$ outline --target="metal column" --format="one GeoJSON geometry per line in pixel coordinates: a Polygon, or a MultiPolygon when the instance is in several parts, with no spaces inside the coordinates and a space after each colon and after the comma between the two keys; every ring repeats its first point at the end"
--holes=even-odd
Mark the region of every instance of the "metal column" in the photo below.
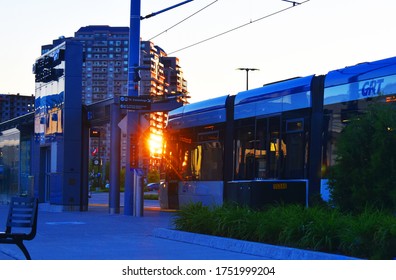
{"type": "Polygon", "coordinates": [[[121,153],[120,145],[121,141],[120,132],[120,128],[117,126],[120,121],[120,112],[119,105],[115,103],[110,105],[110,128],[111,132],[110,153],[110,178],[109,201],[109,214],[120,214],[120,151],[121,153]]]}

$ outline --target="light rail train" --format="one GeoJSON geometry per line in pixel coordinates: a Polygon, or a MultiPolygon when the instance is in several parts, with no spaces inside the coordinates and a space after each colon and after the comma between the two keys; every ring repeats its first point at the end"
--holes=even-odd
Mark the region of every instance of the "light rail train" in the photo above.
{"type": "Polygon", "coordinates": [[[177,208],[191,202],[201,202],[205,205],[220,205],[228,201],[259,208],[274,202],[294,202],[308,205],[310,198],[320,196],[325,200],[330,199],[327,187],[327,170],[335,161],[335,150],[337,139],[350,118],[365,111],[374,98],[392,105],[396,100],[396,57],[365,63],[328,72],[326,75],[316,75],[294,78],[265,85],[259,88],[240,92],[235,95],[227,95],[183,106],[169,113],[167,128],[165,134],[166,143],[164,161],[164,179],[166,183],[160,190],[160,202],[162,208],[177,208]]]}

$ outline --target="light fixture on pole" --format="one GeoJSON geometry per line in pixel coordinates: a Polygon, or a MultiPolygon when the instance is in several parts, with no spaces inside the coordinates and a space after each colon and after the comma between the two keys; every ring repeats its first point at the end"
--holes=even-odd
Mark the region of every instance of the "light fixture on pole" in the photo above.
{"type": "Polygon", "coordinates": [[[242,70],[246,71],[246,90],[248,90],[249,86],[249,71],[259,71],[259,69],[255,68],[238,68],[235,70],[242,70]]]}

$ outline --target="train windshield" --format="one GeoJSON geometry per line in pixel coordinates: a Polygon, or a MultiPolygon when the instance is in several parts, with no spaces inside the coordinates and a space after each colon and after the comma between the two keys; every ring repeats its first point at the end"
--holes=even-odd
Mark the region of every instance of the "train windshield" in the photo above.
{"type": "Polygon", "coordinates": [[[200,127],[180,130],[174,133],[168,135],[168,139],[166,139],[166,149],[165,164],[168,180],[199,181],[221,181],[223,177],[223,159],[224,147],[223,130],[221,126],[209,125],[211,126],[200,127]]]}

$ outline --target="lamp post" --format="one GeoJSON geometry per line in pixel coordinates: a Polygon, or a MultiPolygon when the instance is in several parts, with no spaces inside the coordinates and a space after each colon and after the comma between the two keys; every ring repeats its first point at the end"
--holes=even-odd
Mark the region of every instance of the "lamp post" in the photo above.
{"type": "Polygon", "coordinates": [[[259,69],[255,68],[238,68],[235,70],[240,70],[244,71],[242,70],[246,71],[246,90],[250,89],[249,88],[249,71],[259,71],[259,69]]]}

